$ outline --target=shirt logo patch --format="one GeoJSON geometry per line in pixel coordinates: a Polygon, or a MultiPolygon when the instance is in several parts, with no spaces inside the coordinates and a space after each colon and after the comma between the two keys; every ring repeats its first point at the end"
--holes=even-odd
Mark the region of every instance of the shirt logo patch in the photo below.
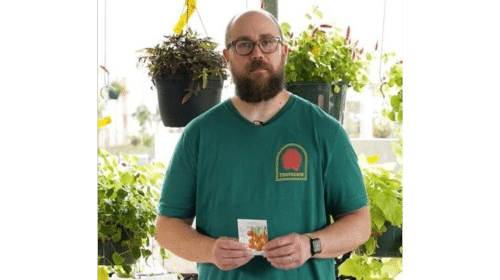
{"type": "Polygon", "coordinates": [[[276,157],[276,181],[280,181],[307,180],[307,153],[305,149],[300,145],[295,143],[289,143],[282,147],[278,153],[276,157]]]}

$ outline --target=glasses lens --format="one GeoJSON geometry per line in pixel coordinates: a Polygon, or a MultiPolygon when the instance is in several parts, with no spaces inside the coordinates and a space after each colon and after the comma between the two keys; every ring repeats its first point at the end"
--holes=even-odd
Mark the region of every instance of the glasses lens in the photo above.
{"type": "Polygon", "coordinates": [[[239,41],[236,45],[236,51],[241,55],[245,55],[250,53],[253,49],[253,43],[250,41],[239,41]]]}
{"type": "Polygon", "coordinates": [[[260,41],[260,47],[262,51],[268,53],[273,52],[275,51],[278,44],[278,42],[277,38],[270,38],[268,39],[264,39],[260,41]]]}

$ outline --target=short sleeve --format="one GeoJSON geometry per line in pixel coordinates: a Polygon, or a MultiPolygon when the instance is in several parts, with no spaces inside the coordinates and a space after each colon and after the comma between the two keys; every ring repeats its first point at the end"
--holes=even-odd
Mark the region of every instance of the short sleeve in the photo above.
{"type": "Polygon", "coordinates": [[[196,183],[197,181],[197,154],[199,134],[195,132],[187,126],[178,142],[166,172],[159,203],[158,210],[158,214],[169,217],[182,218],[190,218],[195,216],[196,183]]]}
{"type": "Polygon", "coordinates": [[[368,205],[368,201],[362,175],[357,160],[357,156],[350,142],[348,135],[342,127],[339,127],[333,142],[333,146],[328,157],[327,167],[324,175],[325,189],[325,201],[328,214],[335,216],[353,211],[362,207],[368,205]]]}

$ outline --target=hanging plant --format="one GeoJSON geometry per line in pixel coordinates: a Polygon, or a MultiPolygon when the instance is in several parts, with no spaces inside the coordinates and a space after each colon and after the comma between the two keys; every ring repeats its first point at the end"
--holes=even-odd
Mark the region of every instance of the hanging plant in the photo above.
{"type": "Polygon", "coordinates": [[[159,75],[172,75],[185,74],[192,77],[187,92],[182,101],[183,104],[188,101],[193,94],[197,94],[202,88],[206,88],[208,80],[213,77],[219,77],[221,81],[227,79],[228,75],[226,71],[227,65],[221,53],[216,51],[217,44],[212,41],[210,37],[199,38],[199,35],[188,27],[188,30],[175,35],[163,36],[167,39],[153,48],[146,48],[142,50],[146,55],[139,57],[138,65],[146,65],[153,83],[155,86],[155,78],[159,75]]]}
{"type": "MultiPolygon", "coordinates": [[[[285,67],[286,77],[286,82],[290,83],[304,81],[310,81],[325,82],[330,85],[335,84],[333,91],[337,93],[340,91],[339,82],[352,86],[354,90],[359,92],[369,80],[367,75],[369,72],[369,64],[373,57],[371,53],[358,46],[358,41],[352,43],[349,26],[344,36],[341,29],[328,24],[318,24],[314,22],[309,24],[308,28],[297,36],[290,32],[291,28],[290,24],[284,22],[280,25],[286,39],[285,41],[290,49],[285,67]]],[[[318,19],[322,19],[323,16],[316,6],[313,6],[313,14],[318,19]]],[[[312,21],[313,17],[306,12],[306,18],[312,21]]]]}

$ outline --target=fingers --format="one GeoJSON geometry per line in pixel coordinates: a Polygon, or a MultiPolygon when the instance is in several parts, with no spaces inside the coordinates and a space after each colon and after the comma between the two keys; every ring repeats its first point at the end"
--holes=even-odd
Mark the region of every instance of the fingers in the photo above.
{"type": "Polygon", "coordinates": [[[247,263],[254,257],[245,245],[232,238],[220,237],[222,238],[217,239],[214,245],[213,252],[214,260],[214,264],[222,270],[229,270],[234,269],[243,265],[247,263]]]}
{"type": "Polygon", "coordinates": [[[279,248],[285,246],[293,244],[295,242],[295,238],[294,234],[290,234],[285,236],[274,238],[276,239],[271,240],[265,245],[263,246],[262,250],[267,251],[271,251],[279,248]]]}
{"type": "Polygon", "coordinates": [[[299,254],[290,254],[290,255],[275,257],[266,258],[270,263],[273,266],[280,269],[293,269],[298,267],[302,265],[303,263],[299,254]]]}
{"type": "Polygon", "coordinates": [[[293,269],[302,265],[309,257],[307,253],[309,249],[309,237],[299,235],[294,233],[281,237],[275,238],[263,247],[264,253],[264,257],[275,267],[281,269],[293,269]]]}
{"type": "Polygon", "coordinates": [[[238,240],[234,238],[222,237],[221,236],[218,240],[220,247],[224,249],[231,250],[244,250],[246,249],[246,245],[242,243],[238,242],[238,240]]]}

